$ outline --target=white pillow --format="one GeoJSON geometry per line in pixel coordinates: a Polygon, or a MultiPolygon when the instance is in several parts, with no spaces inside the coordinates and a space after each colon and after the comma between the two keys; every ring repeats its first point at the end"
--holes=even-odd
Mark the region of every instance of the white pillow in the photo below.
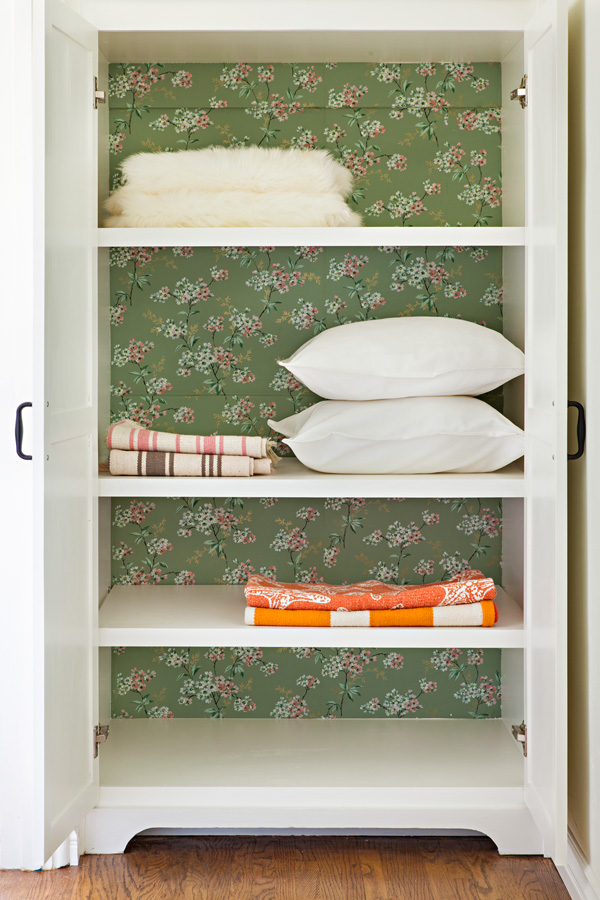
{"type": "Polygon", "coordinates": [[[524,452],[524,432],[483,401],[468,397],[426,397],[364,402],[322,401],[303,411],[279,422],[269,420],[270,427],[286,436],[284,441],[307,467],[326,473],[363,474],[408,474],[450,472],[469,473],[494,471],[521,457],[524,452]]]}
{"type": "Polygon", "coordinates": [[[334,400],[367,400],[446,395],[476,395],[489,391],[524,372],[524,354],[499,333],[480,325],[458,319],[415,316],[357,322],[335,327],[317,335],[280,363],[317,395],[334,400]]]}

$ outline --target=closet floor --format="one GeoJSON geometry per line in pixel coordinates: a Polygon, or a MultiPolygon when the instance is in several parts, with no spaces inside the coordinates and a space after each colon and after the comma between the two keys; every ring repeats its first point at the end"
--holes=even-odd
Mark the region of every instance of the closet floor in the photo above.
{"type": "Polygon", "coordinates": [[[541,857],[500,857],[488,838],[316,837],[248,837],[149,837],[133,839],[124,855],[95,855],[83,857],[80,866],[45,872],[0,872],[0,897],[4,900],[109,900],[286,900],[435,900],[532,900],[543,896],[544,900],[569,900],[568,894],[552,862],[541,857]]]}

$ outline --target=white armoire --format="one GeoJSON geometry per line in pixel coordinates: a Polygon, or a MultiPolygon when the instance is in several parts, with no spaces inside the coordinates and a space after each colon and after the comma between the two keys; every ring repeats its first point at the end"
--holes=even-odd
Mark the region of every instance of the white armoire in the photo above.
{"type": "MultiPolygon", "coordinates": [[[[566,15],[561,0],[393,0],[259,1],[231,0],[49,0],[26,11],[14,3],[12,72],[19,72],[20,53],[31,52],[32,74],[13,78],[13,122],[32,135],[32,147],[17,146],[9,163],[16,179],[8,187],[15,208],[7,356],[13,386],[2,399],[6,431],[2,452],[9,572],[3,606],[6,651],[1,685],[8,713],[3,716],[1,858],[2,866],[34,868],[76,860],[78,852],[120,852],[135,833],[151,828],[299,832],[473,829],[490,835],[502,853],[545,854],[563,865],[566,852],[566,562],[567,368],[566,195],[566,15]],[[203,603],[188,604],[183,586],[164,605],[137,588],[110,591],[109,519],[111,497],[213,496],[215,479],[116,479],[98,472],[99,437],[108,423],[107,248],[132,246],[293,246],[297,244],[343,247],[474,245],[503,248],[504,334],[526,352],[526,376],[505,395],[505,413],[526,430],[526,458],[500,471],[483,475],[341,476],[318,474],[288,459],[269,480],[269,497],[500,497],[504,499],[503,578],[498,626],[489,630],[448,629],[441,637],[427,630],[353,629],[351,635],[318,638],[337,646],[502,648],[503,716],[497,720],[303,721],[168,720],[111,722],[107,741],[95,741],[96,726],[109,724],[108,677],[103,660],[112,646],[305,645],[308,636],[274,628],[257,635],[211,586],[203,603]],[[499,227],[308,229],[99,229],[98,205],[108,192],[105,109],[94,102],[95,90],[106,91],[108,62],[158,58],[172,62],[239,62],[472,60],[502,63],[502,119],[503,225],[499,227]],[[12,434],[16,407],[25,400],[23,447],[33,460],[17,458],[12,434]],[[386,764],[366,771],[359,761],[375,753],[386,764]],[[337,760],[326,768],[305,766],[306,758],[337,760]],[[21,91],[34,98],[32,113],[21,91]]],[[[256,478],[245,496],[261,496],[265,487],[256,478]]],[[[226,478],[218,484],[219,497],[235,492],[226,478]]]]}

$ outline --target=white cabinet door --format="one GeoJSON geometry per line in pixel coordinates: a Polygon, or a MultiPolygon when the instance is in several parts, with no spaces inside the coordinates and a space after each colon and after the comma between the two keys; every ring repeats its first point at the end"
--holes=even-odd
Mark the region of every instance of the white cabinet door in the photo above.
{"type": "Polygon", "coordinates": [[[567,829],[566,818],[566,421],[567,286],[566,275],[566,22],[562,2],[548,0],[535,15],[525,33],[525,71],[528,77],[527,138],[527,161],[526,216],[529,236],[527,282],[526,349],[526,418],[529,492],[526,517],[527,563],[527,618],[528,650],[526,720],[528,729],[528,754],[526,766],[526,799],[544,839],[546,855],[551,855],[557,864],[565,863],[567,829]]]}
{"type": "Polygon", "coordinates": [[[93,79],[97,71],[97,35],[96,30],[60,2],[46,3],[45,232],[44,304],[40,302],[37,329],[43,328],[43,348],[41,344],[35,408],[40,426],[43,409],[43,452],[35,459],[40,520],[43,524],[43,546],[38,546],[38,560],[43,559],[44,633],[44,847],[46,859],[93,807],[97,793],[97,766],[94,762],[92,732],[97,707],[94,645],[97,610],[95,561],[96,555],[97,500],[94,495],[97,468],[96,421],[96,257],[94,233],[96,222],[97,113],[93,108],[93,79]]]}

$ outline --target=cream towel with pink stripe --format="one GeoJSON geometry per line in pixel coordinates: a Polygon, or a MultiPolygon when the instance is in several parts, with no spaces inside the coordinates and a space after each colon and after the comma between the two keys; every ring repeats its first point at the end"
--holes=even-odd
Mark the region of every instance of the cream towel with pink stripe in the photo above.
{"type": "Polygon", "coordinates": [[[173,453],[252,457],[256,459],[270,458],[274,463],[279,460],[273,449],[275,442],[266,438],[255,436],[232,435],[220,436],[203,436],[174,434],[142,428],[132,420],[123,420],[108,428],[106,443],[110,450],[151,451],[173,453]]]}
{"type": "Polygon", "coordinates": [[[271,471],[271,459],[257,459],[246,456],[226,456],[215,454],[208,455],[198,454],[184,454],[156,451],[111,450],[109,456],[109,471],[111,475],[170,477],[241,477],[257,475],[268,475],[271,471]]]}

